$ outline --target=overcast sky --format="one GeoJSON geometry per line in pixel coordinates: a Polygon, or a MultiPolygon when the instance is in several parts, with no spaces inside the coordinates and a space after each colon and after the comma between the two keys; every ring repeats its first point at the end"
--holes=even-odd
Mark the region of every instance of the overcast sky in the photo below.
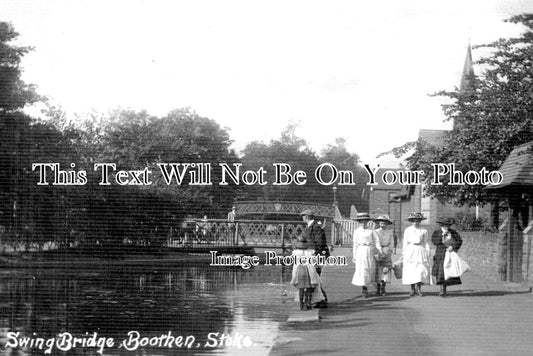
{"type": "MultiPolygon", "coordinates": [[[[81,113],[94,109],[102,111],[117,107],[144,109],[160,117],[173,108],[188,107],[228,128],[237,151],[253,140],[267,141],[278,136],[289,120],[300,122],[299,135],[307,140],[317,152],[337,137],[347,137],[349,149],[359,155],[364,162],[374,162],[375,155],[416,138],[419,129],[448,129],[452,124],[443,122],[442,99],[429,97],[433,92],[458,86],[469,40],[472,46],[519,34],[522,28],[502,21],[515,14],[533,11],[533,1],[529,0],[367,1],[228,1],[222,0],[208,1],[98,1],[52,0],[42,1],[0,0],[0,20],[11,22],[20,34],[19,44],[35,47],[23,60],[25,82],[38,85],[40,94],[46,95],[70,113],[81,113]]],[[[478,51],[473,51],[474,60],[480,57],[478,51]]]]}

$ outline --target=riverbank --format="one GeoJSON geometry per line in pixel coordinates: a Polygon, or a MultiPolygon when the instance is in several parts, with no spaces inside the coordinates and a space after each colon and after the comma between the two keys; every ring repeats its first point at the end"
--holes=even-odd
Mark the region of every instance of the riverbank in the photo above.
{"type": "MultiPolygon", "coordinates": [[[[126,266],[171,266],[198,263],[207,265],[210,261],[209,249],[200,251],[194,250],[179,250],[175,248],[143,246],[126,245],[114,247],[102,247],[98,246],[67,248],[52,250],[4,254],[0,255],[0,266],[4,268],[31,268],[35,267],[66,268],[84,268],[90,266],[97,266],[103,268],[119,265],[126,266]]],[[[243,247],[211,247],[211,250],[217,250],[220,254],[231,253],[254,254],[253,248],[243,247]]]]}

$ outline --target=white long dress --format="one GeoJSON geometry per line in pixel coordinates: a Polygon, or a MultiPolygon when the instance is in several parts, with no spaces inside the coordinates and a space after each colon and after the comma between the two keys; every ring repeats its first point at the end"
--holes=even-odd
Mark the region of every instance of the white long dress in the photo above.
{"type": "Polygon", "coordinates": [[[377,234],[372,230],[360,227],[355,230],[353,238],[354,239],[353,246],[353,255],[355,262],[355,270],[352,281],[352,284],[358,286],[368,286],[374,282],[376,273],[376,266],[374,257],[374,253],[378,251],[382,252],[381,246],[377,234]]]}
{"type": "Polygon", "coordinates": [[[415,227],[416,226],[411,226],[405,229],[403,239],[403,249],[402,247],[403,259],[402,282],[405,285],[420,283],[429,284],[430,280],[430,271],[429,264],[430,248],[427,230],[415,227]]]}

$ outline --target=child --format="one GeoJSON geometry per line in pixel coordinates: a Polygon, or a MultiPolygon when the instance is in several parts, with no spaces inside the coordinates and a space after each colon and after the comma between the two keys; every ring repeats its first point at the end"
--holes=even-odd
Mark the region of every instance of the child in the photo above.
{"type": "MultiPolygon", "coordinates": [[[[299,291],[300,310],[308,309],[307,310],[312,309],[312,296],[315,289],[319,283],[319,277],[313,264],[301,264],[295,263],[293,266],[291,284],[295,286],[299,291]]],[[[303,256],[310,257],[314,255],[314,250],[305,237],[301,236],[293,244],[293,250],[292,255],[300,257],[303,256]]]]}
{"type": "Polygon", "coordinates": [[[376,273],[377,295],[386,296],[386,285],[390,280],[390,274],[389,272],[392,267],[392,249],[394,241],[394,234],[392,230],[387,229],[387,225],[392,225],[392,222],[387,215],[381,215],[374,219],[374,222],[380,226],[375,231],[378,236],[383,254],[375,254],[376,260],[376,266],[377,268],[376,273]]]}

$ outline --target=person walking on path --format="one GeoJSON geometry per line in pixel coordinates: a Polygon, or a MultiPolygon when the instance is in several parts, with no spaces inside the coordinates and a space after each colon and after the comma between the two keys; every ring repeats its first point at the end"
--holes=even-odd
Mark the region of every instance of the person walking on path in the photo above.
{"type": "MultiPolygon", "coordinates": [[[[320,285],[320,278],[314,266],[308,263],[304,264],[295,263],[293,266],[291,284],[295,286],[299,291],[300,310],[308,310],[312,309],[312,298],[314,290],[320,285]]],[[[293,248],[292,255],[299,257],[305,257],[309,258],[314,256],[315,252],[312,244],[303,236],[299,236],[296,242],[293,243],[293,248]]]]}
{"type": "Polygon", "coordinates": [[[451,251],[457,252],[462,245],[462,239],[456,230],[450,228],[455,222],[454,218],[442,217],[436,221],[440,225],[440,229],[433,231],[431,239],[436,248],[435,254],[433,258],[432,276],[435,278],[436,284],[440,286],[440,290],[439,295],[443,297],[447,296],[447,291],[446,287],[450,285],[458,285],[462,283],[460,277],[452,277],[445,280],[444,271],[444,262],[446,251],[453,252],[451,251]]]}
{"type": "Polygon", "coordinates": [[[368,296],[368,286],[372,284],[375,280],[376,272],[376,266],[374,254],[377,251],[380,255],[383,254],[378,235],[377,235],[375,231],[369,228],[368,224],[371,220],[369,213],[358,213],[355,219],[358,222],[362,225],[355,229],[353,236],[353,261],[355,265],[355,271],[352,280],[353,285],[362,287],[362,294],[366,299],[368,296]]]}
{"type": "MultiPolygon", "coordinates": [[[[300,214],[306,226],[304,231],[304,235],[314,249],[314,254],[317,256],[324,256],[324,258],[328,258],[330,255],[329,246],[328,248],[326,234],[324,230],[321,225],[315,218],[314,211],[307,209],[300,214]]],[[[325,291],[321,287],[321,291],[325,299],[317,305],[317,307],[326,308],[327,306],[327,296],[325,291]]],[[[319,276],[321,275],[323,266],[317,264],[315,267],[317,272],[319,276]]]]}
{"type": "Polygon", "coordinates": [[[421,285],[430,283],[429,259],[430,249],[427,230],[420,227],[421,221],[427,219],[420,213],[411,213],[407,219],[413,224],[405,229],[403,237],[403,247],[402,251],[403,257],[402,282],[405,285],[410,285],[411,289],[409,296],[417,295],[422,296],[421,285]]]}
{"type": "MultiPolygon", "coordinates": [[[[233,206],[231,211],[229,212],[227,216],[228,230],[230,237],[230,242],[235,241],[236,244],[237,242],[237,235],[236,237],[237,232],[235,220],[236,216],[236,208],[237,207],[233,206]]],[[[245,238],[242,234],[239,234],[242,241],[244,245],[247,245],[245,238]]]]}
{"type": "Polygon", "coordinates": [[[380,226],[375,231],[378,237],[383,253],[382,255],[376,254],[377,258],[376,263],[376,273],[377,295],[386,296],[386,285],[390,280],[390,270],[392,267],[392,247],[394,243],[394,234],[392,230],[388,230],[386,226],[392,225],[392,222],[387,215],[381,215],[373,220],[380,226]]]}

